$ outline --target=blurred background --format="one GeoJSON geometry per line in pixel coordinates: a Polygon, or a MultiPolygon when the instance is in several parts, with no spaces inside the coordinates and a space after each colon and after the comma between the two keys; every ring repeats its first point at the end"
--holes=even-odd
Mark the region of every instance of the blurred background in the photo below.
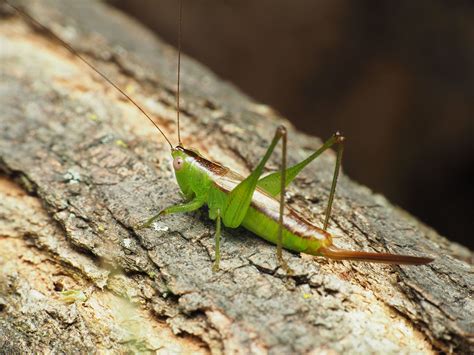
{"type": "MultiPolygon", "coordinates": [[[[257,100],[273,107],[289,119],[301,130],[325,139],[339,129],[347,138],[343,169],[349,176],[382,194],[449,238],[474,249],[474,122],[474,2],[465,0],[400,0],[396,1],[356,0],[183,0],[183,51],[198,60],[257,100]]],[[[107,0],[113,5],[135,17],[171,44],[177,45],[178,0],[107,0]]]]}

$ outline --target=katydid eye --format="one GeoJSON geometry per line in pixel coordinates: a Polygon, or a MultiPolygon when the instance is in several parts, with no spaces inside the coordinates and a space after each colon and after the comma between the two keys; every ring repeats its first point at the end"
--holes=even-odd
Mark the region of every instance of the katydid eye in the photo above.
{"type": "Polygon", "coordinates": [[[183,166],[184,164],[184,160],[180,157],[176,157],[173,161],[173,166],[175,170],[180,170],[183,166]]]}

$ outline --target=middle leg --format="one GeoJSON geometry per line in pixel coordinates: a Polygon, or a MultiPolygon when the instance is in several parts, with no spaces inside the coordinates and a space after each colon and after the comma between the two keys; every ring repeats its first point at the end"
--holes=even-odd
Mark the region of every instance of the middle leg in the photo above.
{"type": "Polygon", "coordinates": [[[212,270],[215,272],[219,271],[221,255],[220,254],[220,249],[221,229],[221,214],[220,209],[217,209],[216,218],[216,222],[215,243],[215,259],[212,270]]]}

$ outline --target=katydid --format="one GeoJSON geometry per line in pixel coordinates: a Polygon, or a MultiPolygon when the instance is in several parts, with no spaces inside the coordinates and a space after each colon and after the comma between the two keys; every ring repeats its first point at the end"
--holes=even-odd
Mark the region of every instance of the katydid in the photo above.
{"type": "Polygon", "coordinates": [[[216,221],[214,271],[219,270],[221,225],[230,228],[242,227],[277,246],[276,254],[280,265],[289,271],[282,256],[282,248],[297,252],[339,260],[354,260],[380,263],[421,265],[431,262],[433,258],[384,253],[344,250],[338,248],[333,245],[331,234],[327,231],[342,159],[344,137],[337,132],[317,150],[304,160],[288,168],[286,163],[287,149],[287,132],[284,126],[277,127],[273,138],[266,152],[255,169],[245,178],[232,170],[217,163],[205,158],[194,150],[185,147],[181,141],[179,113],[181,38],[181,29],[182,5],[180,0],[179,11],[179,37],[177,83],[176,99],[177,103],[177,121],[178,145],[174,146],[159,125],[129,96],[68,44],[43,25],[21,10],[9,4],[25,18],[52,36],[74,55],[110,84],[145,116],[159,131],[169,145],[177,182],[186,200],[184,203],[166,208],[137,228],[150,227],[156,219],[165,214],[194,211],[205,205],[209,207],[209,218],[216,221]],[[333,177],[323,227],[318,227],[303,217],[290,207],[285,205],[285,189],[308,164],[334,145],[338,147],[333,177]],[[281,139],[282,145],[282,158],[280,170],[261,178],[267,161],[281,139]]]}

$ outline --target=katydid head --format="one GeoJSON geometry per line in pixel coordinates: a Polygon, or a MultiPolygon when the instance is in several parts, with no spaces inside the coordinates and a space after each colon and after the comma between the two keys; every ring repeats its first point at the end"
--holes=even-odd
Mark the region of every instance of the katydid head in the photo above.
{"type": "Polygon", "coordinates": [[[175,172],[176,179],[181,190],[185,197],[189,199],[193,197],[192,180],[194,175],[194,170],[192,166],[192,163],[182,146],[179,145],[173,149],[171,153],[173,160],[173,168],[175,172]]]}
{"type": "Polygon", "coordinates": [[[196,192],[196,191],[206,189],[206,185],[217,176],[221,176],[227,173],[228,169],[203,157],[195,150],[184,148],[181,144],[172,149],[171,153],[173,160],[173,167],[178,184],[185,197],[191,198],[196,192]]]}
{"type": "Polygon", "coordinates": [[[190,170],[192,166],[197,167],[199,164],[199,162],[208,161],[200,155],[197,151],[184,148],[182,145],[179,145],[173,148],[171,153],[173,160],[173,168],[176,174],[177,178],[181,176],[187,176],[191,175],[190,170]]]}

